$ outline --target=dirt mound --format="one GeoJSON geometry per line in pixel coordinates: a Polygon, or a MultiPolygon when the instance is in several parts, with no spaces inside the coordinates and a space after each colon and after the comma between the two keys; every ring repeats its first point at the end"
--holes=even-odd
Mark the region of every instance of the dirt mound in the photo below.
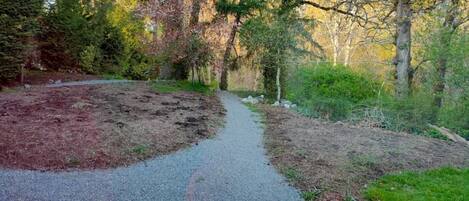
{"type": "Polygon", "coordinates": [[[46,88],[35,88],[29,91],[1,94],[0,99],[0,166],[8,168],[17,168],[35,170],[62,170],[72,168],[86,169],[105,168],[127,165],[153,156],[171,152],[213,135],[217,126],[224,113],[224,109],[216,97],[209,97],[194,93],[160,94],[154,92],[145,84],[126,84],[117,85],[88,86],[50,89],[46,88]],[[175,102],[179,104],[171,106],[166,106],[161,103],[167,101],[175,102]],[[190,127],[178,125],[177,121],[191,123],[190,127]],[[208,106],[204,109],[200,109],[201,105],[208,106]],[[186,100],[178,99],[187,96],[186,100]]]}
{"type": "Polygon", "coordinates": [[[360,190],[371,180],[378,178],[386,173],[404,170],[416,170],[446,166],[469,166],[469,147],[456,143],[401,133],[397,133],[376,129],[362,128],[340,123],[329,123],[307,118],[287,110],[265,106],[263,110],[266,114],[267,125],[266,134],[266,142],[273,164],[283,171],[287,170],[289,175],[296,175],[289,179],[299,188],[304,191],[311,191],[317,188],[323,191],[323,200],[328,200],[340,194],[343,198],[348,194],[360,199],[360,190]]]}

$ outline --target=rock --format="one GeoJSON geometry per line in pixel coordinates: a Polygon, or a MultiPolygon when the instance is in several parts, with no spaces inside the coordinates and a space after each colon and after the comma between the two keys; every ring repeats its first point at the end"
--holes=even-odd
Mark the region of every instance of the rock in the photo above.
{"type": "Polygon", "coordinates": [[[253,96],[248,96],[247,98],[243,98],[242,101],[244,103],[254,104],[258,104],[259,102],[260,101],[256,98],[251,97],[253,96]]]}
{"type": "Polygon", "coordinates": [[[24,87],[26,89],[31,89],[32,86],[28,84],[25,84],[24,87]]]}
{"type": "Polygon", "coordinates": [[[63,82],[61,80],[57,80],[53,83],[56,84],[61,84],[63,82]]]}
{"type": "Polygon", "coordinates": [[[50,79],[49,79],[48,83],[51,84],[55,83],[54,82],[54,80],[50,79]]]}
{"type": "Polygon", "coordinates": [[[273,104],[271,105],[277,107],[280,106],[280,103],[281,102],[277,101],[273,104]]]}
{"type": "Polygon", "coordinates": [[[281,102],[285,105],[290,105],[293,103],[287,100],[282,100],[281,102]]]}

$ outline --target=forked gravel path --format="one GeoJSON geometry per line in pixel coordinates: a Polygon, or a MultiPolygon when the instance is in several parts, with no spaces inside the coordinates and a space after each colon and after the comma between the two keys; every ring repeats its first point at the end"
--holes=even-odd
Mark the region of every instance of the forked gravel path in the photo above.
{"type": "Polygon", "coordinates": [[[220,201],[280,201],[301,200],[299,193],[284,180],[269,163],[265,155],[262,140],[262,134],[263,130],[258,123],[259,117],[247,109],[236,96],[226,92],[220,92],[219,95],[227,111],[225,127],[220,129],[219,134],[213,139],[206,140],[193,147],[127,167],[106,170],[59,172],[60,173],[17,170],[0,170],[0,200],[43,201],[56,200],[65,201],[74,200],[119,201],[174,201],[195,200],[220,201]]]}

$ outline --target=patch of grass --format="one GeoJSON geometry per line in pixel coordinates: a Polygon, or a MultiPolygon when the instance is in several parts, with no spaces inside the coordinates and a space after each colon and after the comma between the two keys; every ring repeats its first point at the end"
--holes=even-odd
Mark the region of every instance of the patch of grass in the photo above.
{"type": "Polygon", "coordinates": [[[396,200],[417,201],[463,201],[469,199],[469,169],[457,169],[449,167],[421,172],[405,172],[398,174],[384,176],[377,181],[371,184],[365,192],[365,197],[370,200],[375,201],[392,201],[396,200]]]}
{"type": "Polygon", "coordinates": [[[356,167],[360,167],[371,168],[375,166],[378,162],[376,157],[371,155],[357,155],[359,156],[354,156],[350,158],[352,165],[356,167]]]}
{"type": "Polygon", "coordinates": [[[294,182],[298,181],[302,179],[301,173],[299,171],[292,167],[285,167],[287,168],[283,168],[281,172],[290,182],[294,182]]]}
{"type": "Polygon", "coordinates": [[[430,128],[426,130],[422,135],[428,137],[444,140],[449,140],[449,138],[437,130],[432,128],[430,128]]]}
{"type": "Polygon", "coordinates": [[[108,80],[123,80],[127,79],[123,76],[118,74],[106,74],[102,75],[103,79],[108,80]]]}
{"type": "Polygon", "coordinates": [[[267,120],[264,112],[258,107],[254,104],[246,103],[243,104],[246,105],[251,112],[255,113],[254,115],[259,117],[259,121],[256,121],[256,123],[261,123],[261,125],[264,129],[265,128],[266,122],[267,120]]]}
{"type": "Polygon", "coordinates": [[[320,191],[319,190],[316,190],[312,191],[306,191],[301,193],[302,197],[305,201],[313,201],[317,199],[318,199],[319,195],[320,195],[320,191]]]}
{"type": "Polygon", "coordinates": [[[148,152],[148,146],[144,145],[138,145],[134,147],[131,150],[131,152],[139,155],[142,155],[146,154],[147,150],[148,152]]]}
{"type": "Polygon", "coordinates": [[[171,93],[185,91],[201,93],[207,95],[213,95],[215,90],[216,89],[214,84],[212,85],[206,85],[197,82],[193,83],[189,81],[155,81],[152,86],[154,90],[160,93],[171,93]]]}
{"type": "Polygon", "coordinates": [[[246,103],[245,104],[251,112],[258,113],[260,113],[260,109],[254,104],[246,103]]]}

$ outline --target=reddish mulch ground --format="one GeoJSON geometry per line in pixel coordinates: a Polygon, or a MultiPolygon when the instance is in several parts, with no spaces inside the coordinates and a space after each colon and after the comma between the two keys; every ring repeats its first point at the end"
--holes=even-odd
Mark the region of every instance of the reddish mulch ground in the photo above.
{"type": "Polygon", "coordinates": [[[378,129],[358,127],[341,123],[330,123],[308,118],[288,110],[266,106],[260,106],[265,115],[267,127],[265,133],[265,141],[272,163],[286,175],[294,185],[303,191],[313,191],[320,188],[322,194],[318,200],[326,201],[335,200],[344,200],[348,194],[361,200],[361,191],[367,183],[387,173],[405,170],[419,170],[444,166],[469,167],[469,147],[461,144],[402,133],[396,133],[378,129]]]}
{"type": "Polygon", "coordinates": [[[194,93],[160,94],[156,93],[145,83],[134,84],[87,86],[49,89],[39,87],[12,93],[0,93],[0,166],[5,168],[39,170],[94,169],[98,169],[127,165],[158,155],[174,151],[213,135],[224,113],[223,108],[217,97],[210,97],[194,93]]]}

